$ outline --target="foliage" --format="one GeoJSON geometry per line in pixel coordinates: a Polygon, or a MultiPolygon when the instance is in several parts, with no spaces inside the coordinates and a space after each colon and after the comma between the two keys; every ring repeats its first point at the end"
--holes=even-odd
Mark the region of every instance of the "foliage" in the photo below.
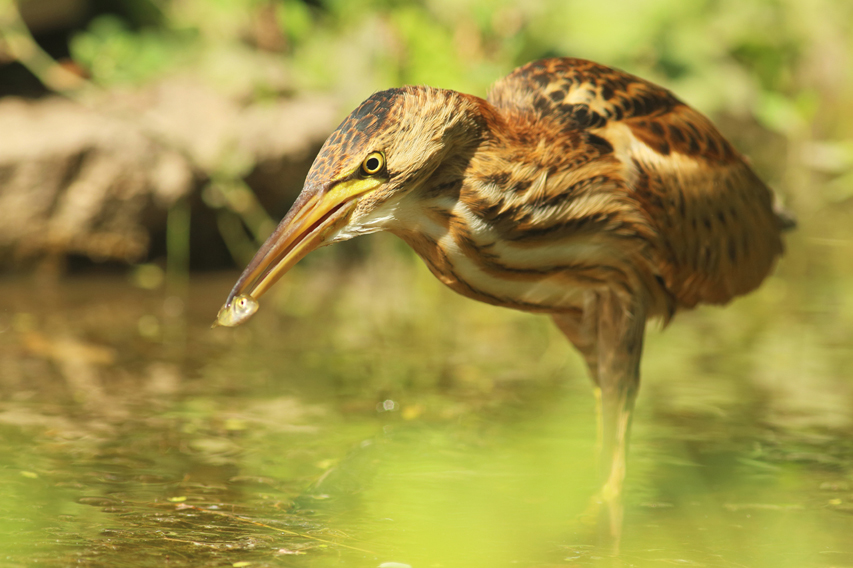
{"type": "MultiPolygon", "coordinates": [[[[520,3],[503,0],[160,0],[161,17],[124,22],[115,15],[98,18],[76,36],[71,46],[74,58],[89,70],[98,84],[111,85],[147,81],[167,73],[192,70],[252,98],[275,96],[283,91],[325,90],[338,93],[353,105],[375,90],[405,83],[420,83],[484,94],[492,81],[519,64],[548,55],[573,55],[614,65],[663,83],[704,112],[755,120],[767,130],[806,146],[815,138],[834,159],[821,161],[822,174],[850,176],[850,146],[836,143],[853,132],[853,114],[847,104],[853,94],[853,81],[848,71],[853,61],[853,4],[837,0],[710,0],[686,3],[675,0],[610,0],[607,6],[587,1],[540,0],[520,3]],[[286,71],[287,85],[267,69],[271,63],[286,71]]],[[[151,0],[124,0],[127,14],[150,13],[151,0]]],[[[825,197],[829,201],[850,200],[853,191],[834,186],[825,197]]]]}
{"type": "Polygon", "coordinates": [[[102,84],[118,84],[145,81],[153,78],[179,65],[186,57],[185,51],[192,46],[192,39],[176,33],[165,33],[161,30],[149,29],[138,31],[131,30],[125,21],[115,16],[107,15],[94,19],[86,33],[78,34],[72,41],[71,48],[77,60],[85,63],[90,73],[102,84]]]}
{"type": "MultiPolygon", "coordinates": [[[[843,63],[851,55],[850,34],[853,4],[824,0],[817,5],[800,0],[730,0],[685,3],[674,0],[611,0],[606,10],[598,2],[541,0],[521,4],[504,0],[326,0],[318,3],[299,0],[164,0],[161,4],[163,16],[159,24],[132,31],[113,17],[94,21],[74,44],[74,56],[92,70],[99,82],[112,83],[145,77],[157,64],[163,71],[183,56],[201,57],[205,50],[243,50],[247,45],[282,52],[281,64],[296,69],[300,87],[342,88],[368,90],[403,82],[426,82],[457,89],[482,92],[499,73],[530,60],[549,55],[571,55],[590,58],[644,73],[696,96],[699,105],[713,110],[730,105],[746,105],[757,90],[795,95],[806,87],[825,88],[829,86],[805,80],[806,67],[820,59],[823,68],[811,71],[834,76],[839,89],[851,88],[843,63]],[[98,58],[114,59],[119,52],[128,55],[119,66],[101,64],[98,58]],[[141,56],[158,49],[170,52],[175,58],[141,56]],[[262,36],[278,34],[278,43],[262,36]]],[[[124,0],[144,4],[149,0],[124,0]]]]}

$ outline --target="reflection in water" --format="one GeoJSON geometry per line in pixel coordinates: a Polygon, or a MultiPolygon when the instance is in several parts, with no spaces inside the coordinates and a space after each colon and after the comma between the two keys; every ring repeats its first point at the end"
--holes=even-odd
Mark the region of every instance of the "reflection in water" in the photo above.
{"type": "Polygon", "coordinates": [[[196,279],[185,307],[186,341],[180,349],[167,340],[174,319],[159,293],[143,291],[112,277],[74,278],[51,290],[34,289],[25,282],[3,282],[0,328],[0,549],[1,565],[172,566],[628,566],[844,566],[853,562],[853,443],[851,435],[851,346],[851,293],[833,287],[836,310],[802,312],[794,287],[777,278],[758,294],[724,310],[705,310],[679,317],[666,333],[650,332],[626,494],[626,530],[619,560],[596,547],[594,520],[585,515],[596,484],[594,404],[581,365],[547,320],[463,301],[442,290],[422,268],[403,257],[385,256],[347,276],[345,288],[332,284],[343,275],[321,266],[293,273],[292,281],[246,329],[209,330],[218,299],[234,275],[196,279]]]}

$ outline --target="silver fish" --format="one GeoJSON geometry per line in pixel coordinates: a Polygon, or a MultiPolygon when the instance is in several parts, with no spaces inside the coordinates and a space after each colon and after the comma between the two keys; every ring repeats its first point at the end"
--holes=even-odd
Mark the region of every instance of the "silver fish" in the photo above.
{"type": "Polygon", "coordinates": [[[254,298],[248,295],[238,295],[220,309],[213,327],[220,326],[235,327],[244,323],[259,309],[259,303],[254,298]]]}

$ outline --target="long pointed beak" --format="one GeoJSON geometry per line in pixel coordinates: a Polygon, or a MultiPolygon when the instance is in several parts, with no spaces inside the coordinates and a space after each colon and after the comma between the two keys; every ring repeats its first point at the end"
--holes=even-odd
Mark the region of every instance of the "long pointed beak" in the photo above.
{"type": "Polygon", "coordinates": [[[304,190],[276,229],[255,255],[238,280],[218,314],[214,326],[237,326],[248,320],[258,308],[257,299],[264,293],[295,264],[311,251],[325,244],[330,233],[346,224],[361,195],[379,186],[377,180],[367,179],[354,179],[338,184],[324,194],[317,190],[304,190]]]}

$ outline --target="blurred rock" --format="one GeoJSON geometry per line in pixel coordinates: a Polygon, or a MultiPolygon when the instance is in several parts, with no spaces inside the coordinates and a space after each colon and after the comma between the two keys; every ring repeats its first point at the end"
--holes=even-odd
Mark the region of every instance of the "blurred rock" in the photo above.
{"type": "Polygon", "coordinates": [[[273,182],[278,173],[287,171],[299,187],[315,151],[335,126],[338,113],[332,100],[320,98],[279,100],[248,105],[228,98],[202,84],[186,78],[167,81],[138,91],[110,93],[85,105],[58,97],[33,100],[14,98],[0,99],[0,264],[8,265],[25,259],[80,254],[95,260],[139,261],[147,255],[152,238],[165,230],[166,211],[177,199],[197,193],[210,176],[254,177],[262,202],[275,204],[283,198],[276,193],[292,193],[293,189],[273,182]],[[256,174],[259,169],[273,174],[273,179],[256,174]]]}

